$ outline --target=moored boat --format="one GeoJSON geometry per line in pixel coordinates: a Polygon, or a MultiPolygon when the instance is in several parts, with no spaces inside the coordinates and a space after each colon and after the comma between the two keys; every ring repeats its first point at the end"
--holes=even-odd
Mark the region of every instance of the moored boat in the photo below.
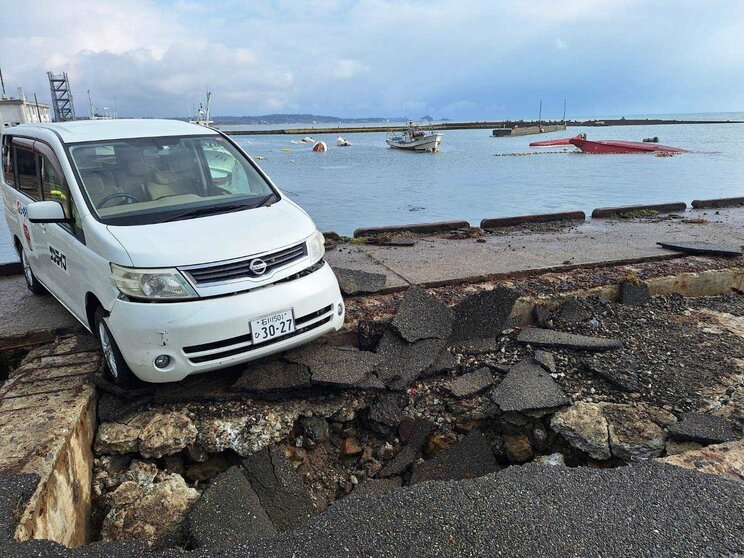
{"type": "Polygon", "coordinates": [[[337,146],[342,147],[351,146],[351,142],[340,136],[339,136],[336,141],[337,141],[337,146]]]}
{"type": "Polygon", "coordinates": [[[580,134],[571,138],[565,138],[535,142],[529,143],[530,147],[539,147],[569,145],[574,145],[583,152],[597,154],[622,154],[645,153],[684,153],[688,151],[681,148],[646,142],[637,142],[618,140],[588,140],[585,134],[580,134]]]}
{"type": "Polygon", "coordinates": [[[402,132],[389,135],[385,142],[392,148],[402,149],[411,151],[434,152],[438,151],[440,145],[442,140],[442,134],[438,132],[429,132],[422,130],[414,125],[412,121],[409,121],[407,129],[402,132]]]}

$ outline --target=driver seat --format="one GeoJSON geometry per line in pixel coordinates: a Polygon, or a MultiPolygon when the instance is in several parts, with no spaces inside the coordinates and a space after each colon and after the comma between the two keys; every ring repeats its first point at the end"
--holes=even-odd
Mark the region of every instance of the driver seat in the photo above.
{"type": "Polygon", "coordinates": [[[106,180],[102,173],[94,172],[82,173],[84,186],[94,206],[97,208],[100,202],[108,196],[112,194],[121,192],[111,174],[110,180],[106,180]]]}

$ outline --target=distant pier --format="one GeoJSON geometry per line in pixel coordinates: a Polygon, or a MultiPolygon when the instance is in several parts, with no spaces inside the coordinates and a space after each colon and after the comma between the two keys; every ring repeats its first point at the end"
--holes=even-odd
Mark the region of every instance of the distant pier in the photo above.
{"type": "MultiPolygon", "coordinates": [[[[534,134],[539,133],[539,127],[543,128],[545,132],[563,130],[567,127],[597,127],[645,125],[700,124],[740,124],[744,121],[724,120],[676,120],[654,119],[599,119],[583,121],[571,120],[565,122],[559,121],[484,121],[462,122],[446,122],[423,124],[416,124],[421,130],[435,130],[439,131],[477,129],[497,129],[508,128],[512,129],[510,136],[534,134]]],[[[407,129],[408,125],[404,123],[399,124],[358,126],[343,125],[318,127],[305,127],[270,129],[251,129],[223,130],[226,134],[235,135],[301,135],[324,134],[341,134],[383,132],[398,132],[407,129]]],[[[226,123],[216,126],[219,130],[221,126],[231,125],[226,123]]]]}

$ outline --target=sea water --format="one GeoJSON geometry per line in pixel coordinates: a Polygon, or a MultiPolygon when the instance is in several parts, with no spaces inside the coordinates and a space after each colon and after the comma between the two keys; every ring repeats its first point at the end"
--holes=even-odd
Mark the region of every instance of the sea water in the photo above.
{"type": "MultiPolygon", "coordinates": [[[[293,144],[302,137],[285,135],[235,136],[237,140],[286,194],[305,209],[321,230],[350,235],[355,228],[461,219],[476,225],[484,218],[581,209],[589,214],[594,207],[682,201],[721,197],[744,196],[744,124],[707,124],[599,127],[569,127],[567,131],[535,136],[493,138],[489,129],[443,132],[443,142],[439,153],[413,153],[388,148],[384,133],[343,133],[353,146],[336,148],[337,133],[312,135],[328,144],[328,152],[314,153],[311,144],[293,144]],[[691,152],[664,158],[651,155],[592,155],[572,153],[573,148],[528,148],[530,141],[573,136],[583,132],[592,140],[613,139],[637,141],[657,135],[661,144],[685,148],[691,152]]],[[[0,218],[0,262],[15,260],[4,220],[0,218]]],[[[695,115],[670,115],[666,118],[744,119],[744,113],[695,115]]]]}

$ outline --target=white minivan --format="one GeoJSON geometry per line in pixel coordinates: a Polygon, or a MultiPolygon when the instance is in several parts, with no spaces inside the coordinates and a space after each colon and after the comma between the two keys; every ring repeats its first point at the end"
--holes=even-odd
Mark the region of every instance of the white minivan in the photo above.
{"type": "Polygon", "coordinates": [[[307,214],[278,190],[260,168],[231,138],[213,129],[177,121],[159,120],[103,120],[27,125],[6,129],[2,138],[3,195],[7,222],[21,260],[28,288],[35,293],[51,292],[100,342],[109,379],[122,386],[133,385],[135,377],[148,382],[174,382],[190,375],[238,364],[297,346],[343,326],[345,309],[336,278],[324,259],[324,238],[307,214]]]}

